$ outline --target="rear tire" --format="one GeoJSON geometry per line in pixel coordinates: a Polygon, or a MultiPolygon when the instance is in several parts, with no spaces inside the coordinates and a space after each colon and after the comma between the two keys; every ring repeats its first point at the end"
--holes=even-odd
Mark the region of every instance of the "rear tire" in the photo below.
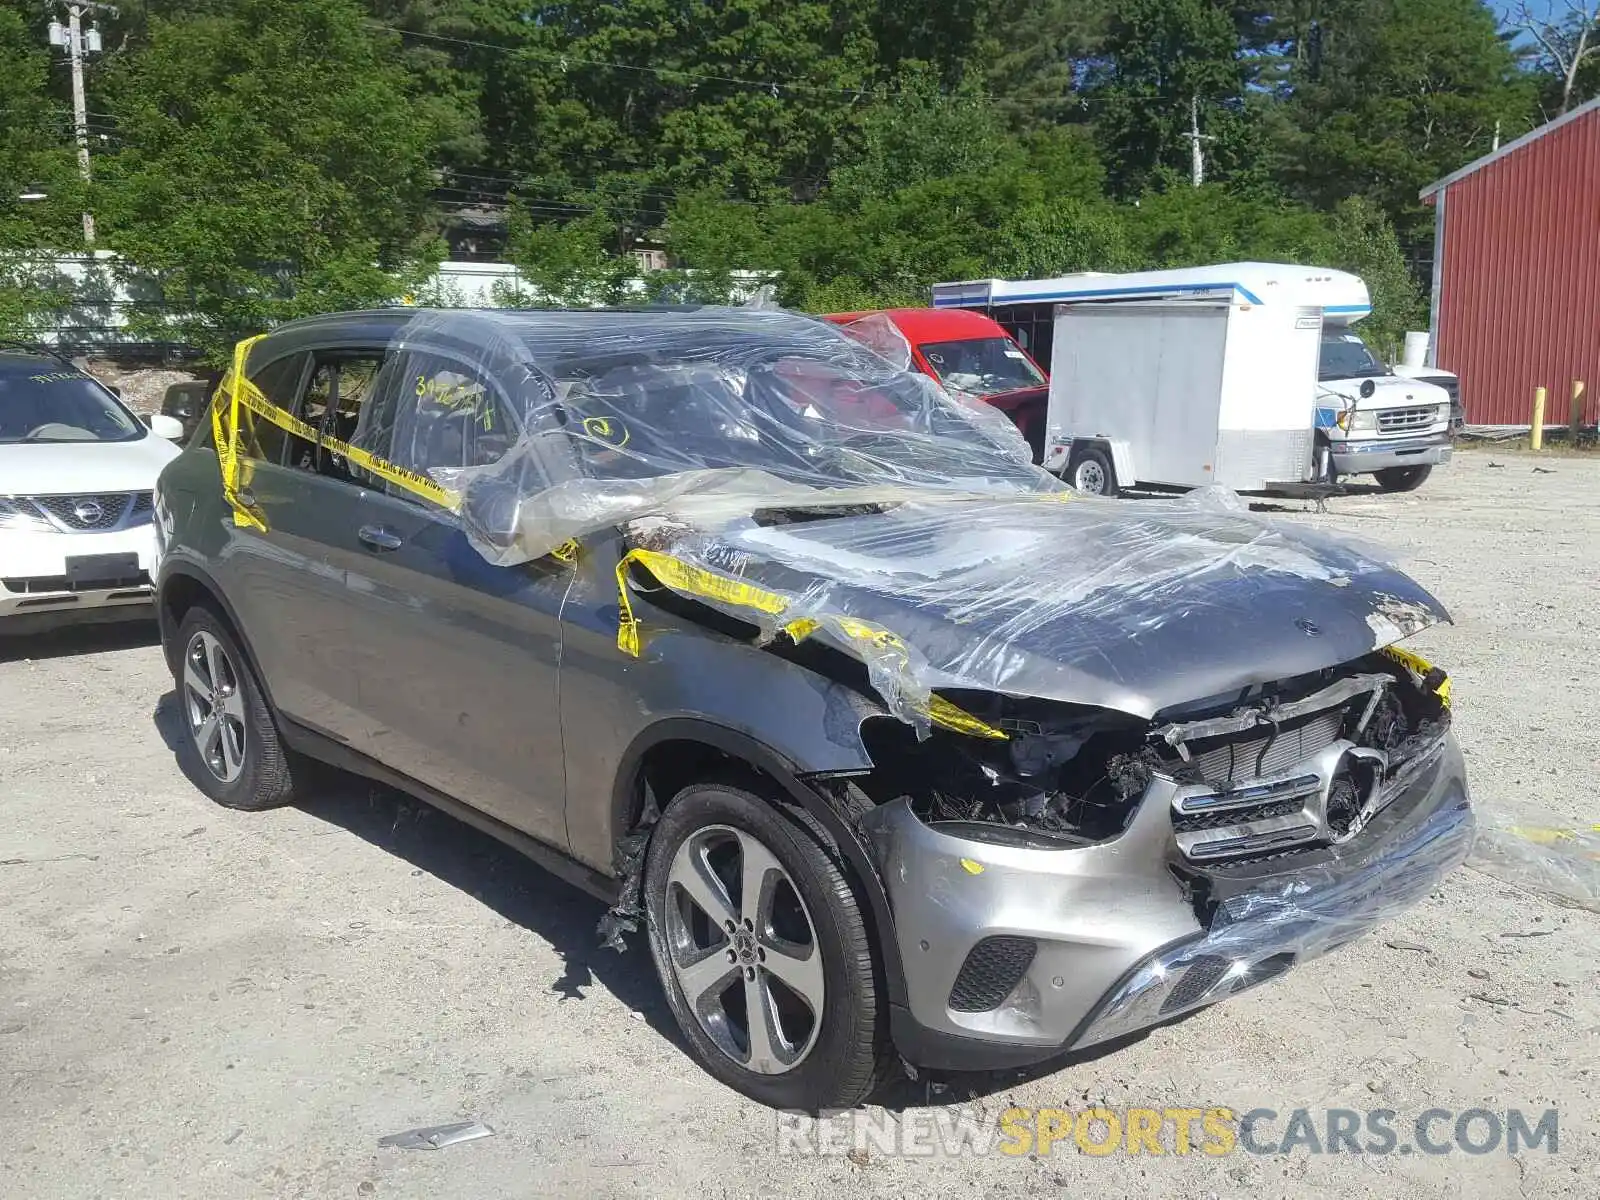
{"type": "Polygon", "coordinates": [[[1118,494],[1118,483],[1110,456],[1098,446],[1084,446],[1074,450],[1065,475],[1066,481],[1077,490],[1086,494],[1113,497],[1118,494]]]}
{"type": "Polygon", "coordinates": [[[208,607],[196,604],[183,616],[175,643],[180,653],[174,671],[179,711],[184,726],[178,756],[187,776],[209,797],[225,807],[255,812],[287,804],[296,797],[291,755],[283,745],[261,687],[229,624],[208,607]]]}
{"type": "Polygon", "coordinates": [[[715,1078],[763,1105],[808,1111],[856,1106],[877,1087],[886,1059],[881,994],[866,920],[848,878],[800,812],[792,817],[762,797],[733,784],[694,784],[676,796],[654,828],[645,865],[645,890],[651,951],[673,1015],[699,1062],[715,1078]],[[748,1018],[758,1008],[764,1016],[759,1028],[748,1018]]]}
{"type": "Polygon", "coordinates": [[[1431,474],[1431,464],[1412,467],[1398,467],[1374,472],[1375,478],[1384,492],[1410,492],[1420,487],[1431,474]]]}

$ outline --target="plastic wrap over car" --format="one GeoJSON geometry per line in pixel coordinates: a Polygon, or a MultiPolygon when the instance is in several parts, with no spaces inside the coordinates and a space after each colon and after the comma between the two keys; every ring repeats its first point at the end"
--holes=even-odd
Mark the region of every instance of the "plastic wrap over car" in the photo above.
{"type": "Polygon", "coordinates": [[[1600,821],[1578,826],[1547,813],[1516,815],[1494,804],[1484,813],[1473,849],[1472,864],[1488,875],[1544,894],[1563,904],[1600,912],[1600,821]]]}
{"type": "Polygon", "coordinates": [[[538,559],[598,530],[623,527],[629,547],[618,569],[619,649],[637,655],[649,639],[631,600],[645,578],[752,623],[761,640],[818,638],[863,661],[874,688],[900,717],[925,729],[942,689],[967,689],[1099,705],[1148,717],[1169,704],[1349,661],[1448,618],[1433,597],[1388,564],[1332,537],[1271,523],[1213,495],[1147,508],[1085,498],[1030,462],[1026,444],[1003,413],[957,396],[826,323],[783,311],[700,309],[641,312],[421,312],[393,343],[392,355],[437,348],[470,355],[510,398],[516,428],[494,416],[485,387],[446,371],[404,380],[399,405],[364,411],[350,444],[357,456],[385,451],[388,469],[428,479],[458,512],[475,549],[500,566],[538,559]],[[493,462],[457,467],[461,428],[495,435],[493,462]]]}

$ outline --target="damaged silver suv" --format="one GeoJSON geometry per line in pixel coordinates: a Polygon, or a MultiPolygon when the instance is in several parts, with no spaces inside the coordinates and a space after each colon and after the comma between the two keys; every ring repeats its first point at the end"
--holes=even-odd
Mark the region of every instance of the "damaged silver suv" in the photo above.
{"type": "Polygon", "coordinates": [[[251,810],[292,801],[309,757],[389,782],[490,832],[608,902],[600,936],[620,949],[641,924],[686,1044],[711,1074],[766,1104],[813,1109],[857,1103],[892,1064],[978,1069],[1028,1064],[1134,1033],[1242,992],[1354,938],[1424,895],[1465,856],[1473,827],[1443,672],[1395,644],[1447,616],[1430,594],[1367,551],[1250,515],[1225,493],[1139,504],[1082,497],[1039,469],[1004,416],[954,399],[818,320],[781,312],[711,308],[621,312],[370,312],[298,321],[240,346],[203,432],[162,475],[157,496],[162,637],[189,729],[186,769],[218,803],[251,810]]]}

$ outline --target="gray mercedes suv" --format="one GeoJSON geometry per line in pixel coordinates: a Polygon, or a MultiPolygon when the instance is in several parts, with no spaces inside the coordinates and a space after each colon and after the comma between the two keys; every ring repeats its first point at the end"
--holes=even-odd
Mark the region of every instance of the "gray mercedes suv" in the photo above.
{"type": "Polygon", "coordinates": [[[1428,592],[1368,551],[1250,514],[1222,492],[1141,504],[1080,496],[1038,468],[1004,416],[951,398],[822,322],[787,312],[705,308],[574,312],[375,311],[300,320],[240,346],[203,427],[157,486],[159,620],[188,731],[185,769],[217,803],[252,810],[293,801],[313,759],[393,785],[480,827],[608,903],[598,936],[621,950],[640,925],[689,1050],[708,1072],[766,1104],[815,1110],[857,1103],[898,1062],[939,1069],[1016,1067],[1121,1038],[1233,996],[1354,939],[1423,896],[1466,855],[1473,825],[1444,673],[1396,644],[1448,616],[1428,592]]]}

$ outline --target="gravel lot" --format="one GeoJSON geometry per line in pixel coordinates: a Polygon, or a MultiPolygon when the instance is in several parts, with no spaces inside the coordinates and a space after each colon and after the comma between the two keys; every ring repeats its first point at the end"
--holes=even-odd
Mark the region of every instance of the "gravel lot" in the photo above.
{"type": "MultiPolygon", "coordinates": [[[[1559,1154],[1489,1155],[1086,1156],[1068,1140],[1040,1157],[779,1156],[773,1115],[714,1083],[679,1050],[643,946],[622,957],[595,947],[598,905],[452,820],[354,782],[332,780],[305,807],[252,816],[214,808],[179,773],[169,748],[179,722],[152,632],[89,634],[0,652],[0,1195],[15,1196],[300,1196],[761,1195],[1090,1194],[1482,1197],[1600,1195],[1600,919],[1469,870],[1385,930],[1260,990],[1096,1059],[1068,1063],[1040,1077],[905,1083],[886,1099],[903,1114],[946,1105],[993,1120],[1009,1104],[1056,1106],[1397,1109],[1403,1124],[1425,1109],[1560,1109],[1559,1154]],[[427,1153],[377,1147],[383,1134],[470,1117],[486,1120],[496,1136],[427,1153]]],[[[1455,613],[1457,625],[1425,634],[1420,648],[1452,671],[1459,729],[1478,802],[1595,821],[1600,640],[1600,460],[1470,451],[1413,495],[1341,497],[1324,516],[1292,502],[1285,518],[1344,529],[1392,546],[1455,613]]]]}

